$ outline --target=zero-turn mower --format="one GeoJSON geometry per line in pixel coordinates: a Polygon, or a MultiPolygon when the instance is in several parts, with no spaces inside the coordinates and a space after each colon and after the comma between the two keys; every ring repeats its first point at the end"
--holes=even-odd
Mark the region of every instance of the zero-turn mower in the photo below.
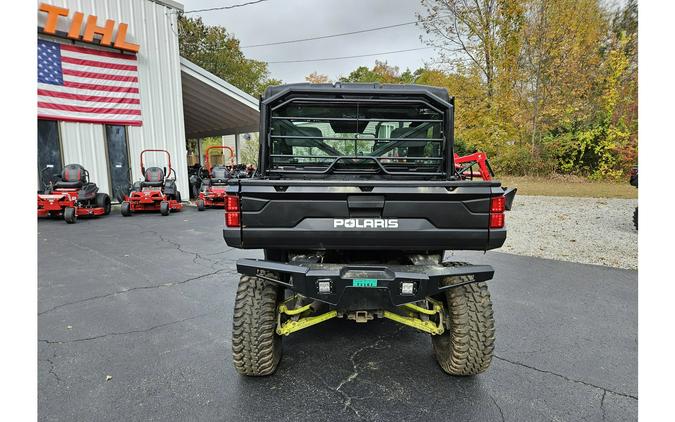
{"type": "MultiPolygon", "coordinates": [[[[109,215],[111,208],[111,201],[109,195],[98,192],[99,188],[96,184],[89,181],[89,173],[84,167],[78,164],[68,164],[63,170],[60,176],[57,176],[56,180],[42,181],[44,188],[42,192],[38,194],[37,201],[38,217],[63,217],[67,223],[74,224],[79,216],[88,216],[109,215]]],[[[42,178],[46,170],[52,167],[48,166],[40,172],[42,178]]]]}
{"type": "Polygon", "coordinates": [[[228,168],[226,163],[234,158],[234,151],[229,146],[211,146],[206,149],[205,156],[205,165],[202,173],[207,173],[207,177],[201,179],[201,186],[196,204],[199,211],[203,211],[207,207],[225,208],[225,201],[227,181],[231,176],[232,167],[228,168]],[[223,165],[213,165],[213,161],[210,156],[210,152],[217,149],[228,150],[230,155],[228,160],[223,160],[223,165]]]}
{"type": "Polygon", "coordinates": [[[146,149],[141,152],[140,157],[141,171],[145,180],[134,182],[130,194],[126,196],[121,205],[121,215],[128,216],[135,212],[159,212],[164,216],[168,215],[171,210],[176,211],[182,210],[181,196],[176,186],[176,174],[171,165],[171,158],[169,152],[165,150],[155,149],[146,149]],[[149,152],[158,152],[165,153],[167,158],[168,172],[166,167],[150,167],[146,168],[143,160],[144,154],[149,152]]]}

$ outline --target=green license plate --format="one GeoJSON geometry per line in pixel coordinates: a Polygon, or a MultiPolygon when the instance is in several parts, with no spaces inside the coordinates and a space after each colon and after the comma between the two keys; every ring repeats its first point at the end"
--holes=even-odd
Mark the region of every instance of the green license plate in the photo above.
{"type": "Polygon", "coordinates": [[[352,286],[357,287],[377,287],[377,279],[353,279],[352,286]]]}

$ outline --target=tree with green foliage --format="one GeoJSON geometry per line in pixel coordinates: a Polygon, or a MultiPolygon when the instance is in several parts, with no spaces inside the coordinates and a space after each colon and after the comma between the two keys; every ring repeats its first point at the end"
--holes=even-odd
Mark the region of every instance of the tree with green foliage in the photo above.
{"type": "MultiPolygon", "coordinates": [[[[457,103],[456,134],[457,144],[463,148],[486,150],[500,171],[516,174],[540,174],[554,171],[603,178],[622,178],[636,159],[637,143],[637,4],[632,0],[613,13],[601,0],[479,0],[472,2],[457,0],[421,0],[427,12],[417,18],[427,34],[424,40],[438,52],[437,68],[418,71],[417,82],[447,87],[457,103]]],[[[362,69],[363,76],[377,79],[362,69]]]]}
{"type": "Polygon", "coordinates": [[[365,66],[361,66],[351,72],[348,76],[339,77],[340,82],[372,82],[396,84],[397,83],[413,83],[415,79],[416,75],[412,73],[408,68],[402,74],[397,66],[389,66],[386,61],[380,61],[376,60],[373,68],[371,69],[365,66]]]}
{"type": "Polygon", "coordinates": [[[281,84],[280,80],[271,78],[267,63],[260,61],[246,58],[240,48],[240,41],[222,27],[205,25],[200,17],[192,18],[181,15],[178,20],[179,47],[181,56],[205,69],[242,90],[256,97],[262,94],[267,86],[281,84]]]}
{"type": "Polygon", "coordinates": [[[310,83],[315,84],[324,84],[329,83],[331,82],[328,76],[323,74],[319,74],[319,73],[315,71],[305,77],[305,80],[310,83]]]}
{"type": "Polygon", "coordinates": [[[256,166],[258,165],[259,151],[259,133],[252,133],[250,138],[245,140],[244,141],[240,149],[240,163],[247,164],[253,164],[256,166]]]}

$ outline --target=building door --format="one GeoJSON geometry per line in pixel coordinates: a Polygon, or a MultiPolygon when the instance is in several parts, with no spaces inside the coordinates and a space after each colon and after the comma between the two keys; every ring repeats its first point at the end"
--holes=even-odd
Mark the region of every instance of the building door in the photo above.
{"type": "Polygon", "coordinates": [[[123,201],[124,195],[128,195],[130,183],[129,159],[126,127],[119,125],[105,125],[106,132],[107,148],[111,186],[111,190],[110,194],[119,202],[123,201]]]}
{"type": "Polygon", "coordinates": [[[37,139],[38,145],[38,181],[39,191],[45,188],[44,184],[54,180],[54,177],[61,174],[62,168],[62,161],[58,122],[53,120],[38,120],[38,135],[37,139]]]}

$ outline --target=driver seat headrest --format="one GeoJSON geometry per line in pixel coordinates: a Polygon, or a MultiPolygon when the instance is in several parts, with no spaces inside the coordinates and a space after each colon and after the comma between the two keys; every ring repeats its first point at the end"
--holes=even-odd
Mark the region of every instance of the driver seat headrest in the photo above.
{"type": "Polygon", "coordinates": [[[85,178],[86,171],[82,165],[76,164],[69,164],[64,167],[62,174],[62,180],[66,182],[83,182],[85,178]]]}
{"type": "Polygon", "coordinates": [[[165,177],[163,169],[156,167],[150,167],[145,170],[144,178],[146,179],[142,183],[142,187],[162,187],[164,183],[164,177],[165,177]]]}
{"type": "Polygon", "coordinates": [[[67,164],[63,169],[61,175],[61,180],[56,181],[54,187],[58,189],[80,189],[87,181],[87,173],[83,166],[76,164],[67,164]]]}
{"type": "Polygon", "coordinates": [[[164,180],[164,170],[158,167],[150,167],[145,170],[145,172],[144,177],[146,182],[159,182],[164,180]]]}

